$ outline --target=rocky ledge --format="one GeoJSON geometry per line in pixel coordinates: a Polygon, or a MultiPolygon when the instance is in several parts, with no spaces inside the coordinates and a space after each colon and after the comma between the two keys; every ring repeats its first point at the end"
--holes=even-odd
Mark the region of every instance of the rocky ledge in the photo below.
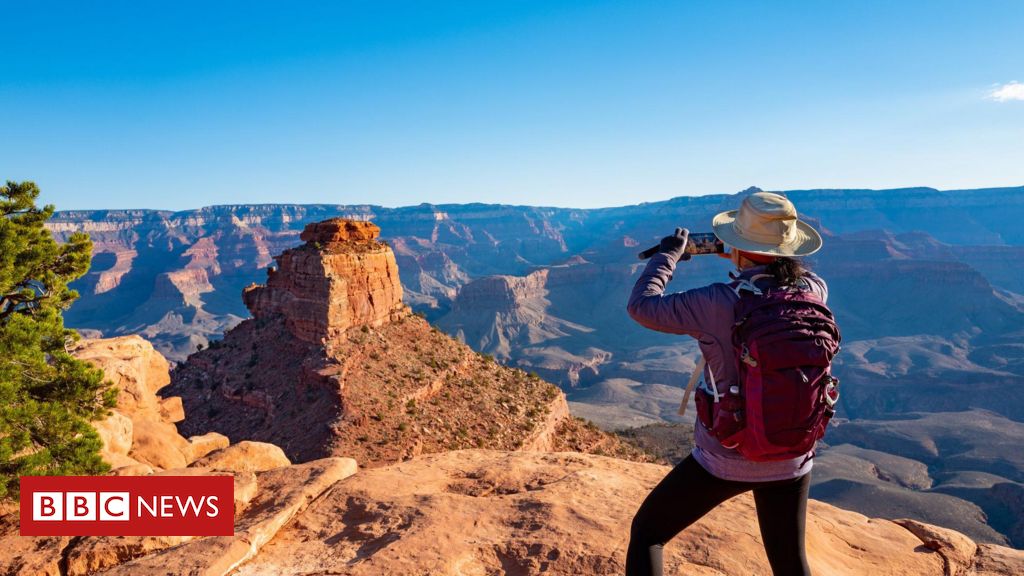
{"type": "MultiPolygon", "coordinates": [[[[386,467],[356,471],[352,460],[333,458],[256,472],[259,491],[238,514],[234,537],[185,539],[131,538],[18,538],[13,513],[0,522],[0,574],[71,574],[166,575],[174,574],[301,575],[318,574],[357,575],[615,575],[622,574],[631,516],[645,495],[669,471],[666,467],[578,453],[542,453],[466,450],[425,456],[386,467]]],[[[1024,573],[1024,551],[973,542],[958,532],[908,520],[879,520],[812,500],[809,505],[807,539],[809,561],[814,573],[831,576],[1009,576],[1024,573]]],[[[711,576],[769,576],[752,499],[748,493],[721,506],[665,546],[666,573],[711,576]]]]}

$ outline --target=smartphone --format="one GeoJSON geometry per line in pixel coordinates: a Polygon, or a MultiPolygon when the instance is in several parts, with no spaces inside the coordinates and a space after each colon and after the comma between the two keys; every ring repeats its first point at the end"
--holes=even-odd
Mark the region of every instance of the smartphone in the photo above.
{"type": "Polygon", "coordinates": [[[725,253],[725,248],[724,243],[713,233],[690,233],[685,252],[692,255],[725,253]]]}
{"type": "MultiPolygon", "coordinates": [[[[713,233],[690,233],[688,237],[688,242],[684,252],[691,255],[712,254],[725,253],[725,248],[724,243],[713,233]]],[[[638,254],[639,259],[646,260],[658,252],[660,246],[656,245],[638,254]]]]}

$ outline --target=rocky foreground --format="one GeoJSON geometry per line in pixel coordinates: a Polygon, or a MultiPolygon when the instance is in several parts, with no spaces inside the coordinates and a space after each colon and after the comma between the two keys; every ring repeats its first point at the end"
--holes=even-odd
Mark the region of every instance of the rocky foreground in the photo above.
{"type": "MultiPolygon", "coordinates": [[[[361,470],[353,458],[329,457],[294,465],[277,445],[246,440],[231,444],[227,437],[214,433],[185,438],[178,435],[171,421],[181,419],[180,400],[155,394],[167,382],[166,361],[139,337],[84,342],[76,352],[101,367],[120,390],[119,403],[112,416],[97,425],[104,443],[104,455],[116,474],[208,475],[229,474],[235,478],[235,535],[230,537],[20,537],[16,512],[9,509],[0,517],[0,574],[19,575],[339,574],[350,575],[621,575],[631,516],[645,495],[669,471],[667,467],[578,452],[537,452],[471,449],[423,455],[382,467],[361,470]]],[[[1024,551],[974,542],[959,532],[908,520],[879,520],[814,501],[809,505],[808,544],[811,565],[818,575],[863,575],[1010,576],[1024,573],[1024,551]]],[[[666,573],[729,576],[768,575],[768,571],[750,495],[729,501],[666,546],[666,573]]]]}
{"type": "MultiPolygon", "coordinates": [[[[508,574],[621,575],[632,513],[645,495],[669,468],[579,453],[539,453],[469,450],[424,456],[393,466],[357,471],[352,460],[331,458],[255,472],[256,493],[237,515],[235,536],[188,540],[177,538],[22,538],[12,534],[16,527],[10,515],[3,520],[0,542],[0,574],[202,574],[489,575],[508,574]]],[[[807,543],[812,570],[821,575],[912,575],[1009,576],[1024,573],[1024,551],[974,542],[957,532],[908,520],[878,520],[812,500],[809,510],[807,543]]],[[[666,573],[726,576],[769,575],[770,571],[762,547],[750,495],[734,499],[705,517],[666,547],[666,573]]]]}

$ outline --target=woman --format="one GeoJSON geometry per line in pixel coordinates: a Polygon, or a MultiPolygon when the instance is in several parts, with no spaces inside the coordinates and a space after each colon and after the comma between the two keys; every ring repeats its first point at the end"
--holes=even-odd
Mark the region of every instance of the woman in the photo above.
{"type": "MultiPolygon", "coordinates": [[[[806,506],[812,463],[810,453],[787,460],[765,462],[748,460],[734,450],[723,447],[698,420],[695,426],[695,447],[691,455],[672,470],[648,495],[633,519],[626,563],[626,575],[662,575],[662,546],[721,502],[752,489],[761,533],[771,568],[776,576],[804,576],[810,574],[804,548],[806,506]]],[[[728,284],[719,283],[674,294],[664,294],[665,288],[684,253],[688,232],[678,228],[675,235],[662,239],[659,253],[652,257],[633,290],[628,303],[628,313],[638,323],[653,330],[696,337],[707,364],[703,379],[725,390],[738,382],[732,339],[734,306],[739,296],[728,284]]],[[[821,235],[799,218],[792,202],[778,194],[761,192],[745,197],[738,211],[721,212],[713,220],[714,234],[732,249],[722,257],[730,258],[738,270],[730,274],[734,282],[754,279],[755,286],[762,288],[784,285],[799,286],[814,292],[824,301],[827,297],[826,283],[806,269],[798,258],[816,252],[822,245],[821,235]]]]}

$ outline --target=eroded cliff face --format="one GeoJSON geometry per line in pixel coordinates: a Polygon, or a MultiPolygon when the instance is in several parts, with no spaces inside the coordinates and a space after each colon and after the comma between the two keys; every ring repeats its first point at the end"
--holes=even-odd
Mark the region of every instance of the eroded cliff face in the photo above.
{"type": "Polygon", "coordinates": [[[304,342],[319,343],[357,326],[380,326],[408,314],[407,308],[402,302],[402,290],[394,254],[389,247],[377,239],[381,230],[372,223],[338,219],[308,225],[300,237],[306,244],[275,257],[278,267],[270,269],[266,285],[251,285],[243,291],[243,300],[255,319],[264,319],[276,315],[283,316],[290,333],[304,342]]]}

